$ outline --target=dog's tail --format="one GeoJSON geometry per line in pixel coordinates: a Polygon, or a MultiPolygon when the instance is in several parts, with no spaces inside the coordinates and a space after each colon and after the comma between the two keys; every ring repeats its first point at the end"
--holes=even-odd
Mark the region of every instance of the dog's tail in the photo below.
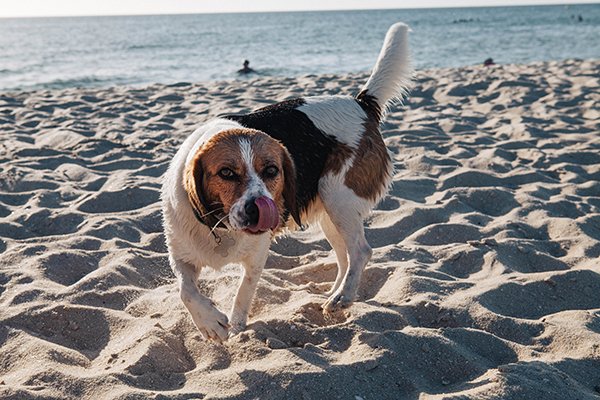
{"type": "Polygon", "coordinates": [[[367,82],[361,91],[357,96],[357,100],[375,108],[380,120],[389,106],[395,101],[400,100],[405,97],[411,84],[412,70],[409,52],[408,37],[409,27],[403,23],[396,23],[390,27],[387,33],[380,53],[371,75],[367,82]]]}

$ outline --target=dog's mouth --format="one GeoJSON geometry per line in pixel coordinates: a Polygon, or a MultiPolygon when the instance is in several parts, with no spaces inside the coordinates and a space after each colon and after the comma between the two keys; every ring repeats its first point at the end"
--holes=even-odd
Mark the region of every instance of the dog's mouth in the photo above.
{"type": "Polygon", "coordinates": [[[259,234],[267,231],[276,229],[279,223],[279,214],[275,202],[267,196],[261,196],[254,200],[258,213],[258,219],[256,223],[247,226],[244,230],[253,234],[259,234]]]}

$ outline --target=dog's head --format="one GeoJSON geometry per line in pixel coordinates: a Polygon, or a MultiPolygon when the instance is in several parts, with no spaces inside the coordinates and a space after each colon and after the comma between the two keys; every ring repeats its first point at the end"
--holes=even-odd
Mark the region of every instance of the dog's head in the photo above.
{"type": "Polygon", "coordinates": [[[243,128],[223,131],[212,137],[198,149],[185,169],[184,178],[184,186],[196,215],[205,223],[211,227],[224,225],[235,230],[243,230],[250,233],[261,233],[282,227],[289,214],[300,225],[299,211],[296,202],[296,174],[293,162],[288,151],[281,143],[262,132],[243,128]]]}

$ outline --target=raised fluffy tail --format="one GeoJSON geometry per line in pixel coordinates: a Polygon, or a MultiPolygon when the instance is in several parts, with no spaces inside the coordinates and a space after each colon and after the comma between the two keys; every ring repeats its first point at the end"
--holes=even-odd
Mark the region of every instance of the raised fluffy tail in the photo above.
{"type": "Polygon", "coordinates": [[[380,116],[380,118],[387,108],[394,100],[400,100],[406,95],[411,82],[412,70],[409,52],[408,37],[409,27],[403,23],[396,23],[390,27],[387,33],[380,53],[371,75],[364,87],[357,97],[357,99],[376,103],[380,116]]]}

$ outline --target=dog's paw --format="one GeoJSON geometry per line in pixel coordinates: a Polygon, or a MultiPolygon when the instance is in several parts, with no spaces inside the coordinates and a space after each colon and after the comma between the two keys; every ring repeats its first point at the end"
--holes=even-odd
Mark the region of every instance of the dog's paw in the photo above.
{"type": "Polygon", "coordinates": [[[226,315],[213,307],[209,310],[208,310],[196,324],[202,335],[205,339],[214,341],[221,343],[227,340],[231,326],[226,315]]]}
{"type": "Polygon", "coordinates": [[[241,332],[242,332],[246,329],[246,325],[245,323],[237,322],[238,323],[234,322],[231,323],[231,327],[229,330],[229,337],[235,336],[236,335],[241,332]]]}
{"type": "Polygon", "coordinates": [[[353,304],[353,299],[343,293],[338,291],[329,297],[327,301],[323,304],[323,310],[327,313],[332,313],[348,307],[353,304]]]}

